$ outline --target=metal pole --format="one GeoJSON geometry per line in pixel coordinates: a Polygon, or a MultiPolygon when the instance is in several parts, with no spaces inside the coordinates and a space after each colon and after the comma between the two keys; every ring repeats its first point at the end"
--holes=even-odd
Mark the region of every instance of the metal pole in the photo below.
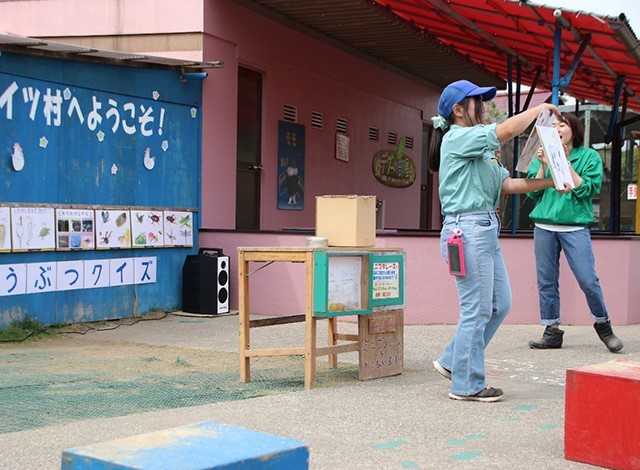
{"type": "Polygon", "coordinates": [[[561,49],[562,29],[562,25],[560,21],[556,20],[554,39],[554,58],[553,65],[552,88],[552,104],[557,106],[559,102],[560,72],[560,55],[561,49]]]}

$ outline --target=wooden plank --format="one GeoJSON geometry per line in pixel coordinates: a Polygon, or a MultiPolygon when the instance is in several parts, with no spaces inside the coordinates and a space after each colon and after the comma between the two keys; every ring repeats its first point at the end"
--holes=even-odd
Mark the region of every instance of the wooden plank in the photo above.
{"type": "Polygon", "coordinates": [[[246,383],[250,382],[250,359],[246,353],[250,348],[249,291],[248,277],[246,275],[249,263],[244,260],[244,253],[239,253],[238,258],[239,314],[238,312],[239,321],[239,348],[240,370],[240,381],[246,383]]]}
{"type": "Polygon", "coordinates": [[[336,340],[347,341],[358,341],[359,339],[359,335],[355,334],[344,334],[336,333],[335,338],[336,340]]]}
{"type": "Polygon", "coordinates": [[[281,253],[255,252],[256,253],[248,252],[244,252],[245,258],[247,261],[256,262],[305,262],[306,257],[306,253],[302,252],[285,252],[281,253]]]}
{"type": "Polygon", "coordinates": [[[305,348],[301,347],[296,348],[291,348],[267,349],[247,350],[246,355],[250,357],[280,356],[301,355],[305,355],[305,348]]]}
{"type": "Polygon", "coordinates": [[[317,247],[295,246],[274,246],[272,247],[237,247],[237,252],[255,253],[262,252],[275,253],[298,252],[306,253],[311,252],[319,252],[323,251],[338,252],[346,252],[344,253],[355,252],[359,253],[366,252],[379,253],[392,252],[403,252],[405,249],[398,247],[377,247],[373,248],[343,247],[317,247]]]}
{"type": "MultiPolygon", "coordinates": [[[[328,344],[330,347],[337,344],[337,319],[334,317],[328,319],[328,344]]],[[[330,369],[331,368],[337,368],[337,354],[329,354],[328,359],[330,369]]],[[[322,355],[321,353],[317,355],[322,355]]]]}
{"type": "Polygon", "coordinates": [[[299,315],[292,315],[281,317],[277,317],[262,319],[250,320],[250,326],[251,328],[277,325],[293,323],[304,322],[306,317],[303,313],[299,315]]]}
{"type": "Polygon", "coordinates": [[[305,364],[305,389],[311,389],[315,387],[316,383],[316,324],[317,320],[313,313],[314,297],[314,261],[312,252],[307,252],[306,257],[306,304],[305,309],[306,321],[305,364]]]}
{"type": "Polygon", "coordinates": [[[312,250],[312,248],[303,246],[274,246],[272,247],[237,247],[238,252],[256,253],[261,252],[267,252],[271,254],[275,253],[288,252],[306,252],[312,250]]]}
{"type": "Polygon", "coordinates": [[[343,344],[331,346],[327,347],[317,348],[316,353],[317,356],[332,355],[336,355],[342,353],[358,351],[359,349],[359,345],[358,341],[353,343],[343,344]]]}
{"type": "Polygon", "coordinates": [[[391,310],[377,312],[367,315],[358,317],[358,323],[360,351],[360,356],[359,360],[360,366],[359,376],[360,380],[364,380],[401,374],[403,369],[403,348],[404,344],[403,329],[404,310],[391,310]]]}

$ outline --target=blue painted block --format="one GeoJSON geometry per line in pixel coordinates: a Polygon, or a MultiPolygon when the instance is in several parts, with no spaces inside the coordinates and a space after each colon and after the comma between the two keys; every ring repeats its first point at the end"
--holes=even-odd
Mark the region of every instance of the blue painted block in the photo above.
{"type": "Polygon", "coordinates": [[[308,469],[309,452],[304,443],[290,439],[214,422],[205,422],[158,431],[66,450],[62,454],[62,470],[90,469],[95,470],[158,469],[177,470],[234,469],[260,470],[265,469],[308,469]]]}

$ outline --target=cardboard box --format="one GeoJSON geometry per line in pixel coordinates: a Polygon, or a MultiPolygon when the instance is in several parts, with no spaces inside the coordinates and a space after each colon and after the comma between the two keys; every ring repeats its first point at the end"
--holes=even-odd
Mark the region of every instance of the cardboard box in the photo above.
{"type": "Polygon", "coordinates": [[[329,246],[358,247],[375,247],[376,196],[338,195],[316,196],[316,237],[327,237],[329,246]]]}

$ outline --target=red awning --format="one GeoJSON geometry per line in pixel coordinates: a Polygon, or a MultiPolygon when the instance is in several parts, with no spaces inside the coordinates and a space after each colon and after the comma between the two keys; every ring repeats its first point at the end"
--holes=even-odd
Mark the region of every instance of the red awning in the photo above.
{"type": "MultiPolygon", "coordinates": [[[[554,36],[556,27],[555,8],[533,4],[527,1],[489,0],[374,0],[377,4],[387,7],[392,13],[406,20],[421,30],[460,52],[505,80],[509,78],[507,56],[513,57],[512,80],[516,81],[517,61],[522,65],[522,84],[533,85],[537,70],[541,70],[537,88],[552,89],[554,46],[554,36]]],[[[583,40],[590,35],[590,41],[568,85],[560,89],[579,99],[604,104],[614,104],[616,81],[623,77],[630,110],[640,111],[640,44],[623,13],[618,17],[600,17],[588,12],[563,10],[561,18],[566,27],[562,31],[562,39],[560,77],[564,77],[569,70],[583,40]]]]}
{"type": "MultiPolygon", "coordinates": [[[[495,104],[498,110],[506,116],[509,114],[509,104],[508,93],[505,91],[498,91],[496,97],[492,100],[495,104]]],[[[551,92],[544,90],[536,90],[531,93],[531,98],[527,108],[532,108],[547,101],[551,96],[551,92]]],[[[512,105],[514,108],[518,105],[519,109],[523,109],[526,102],[529,96],[529,91],[525,92],[521,92],[519,103],[516,103],[516,93],[514,90],[512,100],[512,105]]]]}

